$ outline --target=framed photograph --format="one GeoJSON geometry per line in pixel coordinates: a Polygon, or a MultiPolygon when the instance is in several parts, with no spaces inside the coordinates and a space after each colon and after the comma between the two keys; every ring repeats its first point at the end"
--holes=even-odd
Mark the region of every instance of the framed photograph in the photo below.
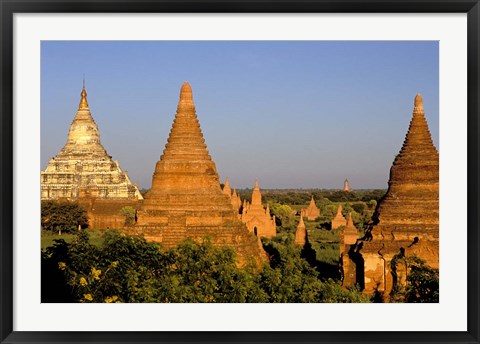
{"type": "Polygon", "coordinates": [[[1,55],[2,153],[0,257],[0,342],[105,342],[110,343],[229,342],[405,342],[478,343],[479,238],[478,234],[479,34],[479,1],[414,1],[210,2],[126,1],[120,2],[16,1],[0,0],[2,22],[1,55]]]}

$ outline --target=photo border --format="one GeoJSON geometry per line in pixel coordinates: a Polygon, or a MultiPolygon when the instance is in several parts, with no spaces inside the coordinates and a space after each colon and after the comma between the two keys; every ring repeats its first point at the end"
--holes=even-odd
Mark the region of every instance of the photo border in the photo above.
{"type": "Polygon", "coordinates": [[[88,1],[76,2],[43,0],[28,2],[0,0],[2,33],[0,42],[1,58],[0,91],[2,114],[0,133],[2,142],[0,157],[2,164],[0,182],[0,214],[2,226],[0,232],[0,342],[5,343],[28,342],[74,342],[79,343],[98,342],[127,343],[156,342],[260,342],[264,343],[271,342],[401,342],[418,343],[433,342],[478,343],[479,308],[478,289],[480,275],[478,249],[480,245],[478,233],[478,218],[479,172],[478,168],[479,146],[478,135],[480,131],[478,119],[479,115],[478,99],[479,93],[479,22],[480,6],[478,1],[424,1],[420,2],[404,1],[327,1],[315,0],[307,2],[252,1],[192,1],[188,2],[155,0],[150,2],[137,2],[130,0],[121,2],[105,1],[88,1]],[[448,12],[467,13],[468,69],[468,179],[468,220],[468,276],[467,280],[468,296],[468,306],[467,331],[461,332],[312,332],[161,332],[13,332],[13,198],[13,105],[13,14],[19,13],[118,13],[269,13],[415,13],[422,12],[443,13],[448,12]]]}

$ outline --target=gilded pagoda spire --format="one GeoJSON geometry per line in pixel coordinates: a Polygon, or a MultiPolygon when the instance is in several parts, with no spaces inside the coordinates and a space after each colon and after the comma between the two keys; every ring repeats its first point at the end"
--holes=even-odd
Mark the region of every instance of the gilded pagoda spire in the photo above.
{"type": "MultiPolygon", "coordinates": [[[[87,100],[87,94],[84,80],[83,83],[80,103],[69,129],[66,143],[55,157],[50,160],[48,166],[42,173],[42,200],[51,200],[62,199],[74,200],[91,199],[132,201],[143,198],[137,188],[130,180],[126,172],[121,170],[118,161],[113,161],[101,143],[99,130],[91,114],[87,100]]],[[[98,218],[89,216],[91,224],[95,226],[110,226],[112,222],[105,221],[101,214],[98,218]]]]}
{"type": "Polygon", "coordinates": [[[87,93],[85,88],[85,84],[83,84],[80,103],[76,114],[70,126],[67,138],[67,142],[59,153],[59,156],[75,156],[75,159],[86,160],[90,159],[94,157],[98,158],[103,157],[109,157],[100,140],[100,135],[98,127],[94,120],[90,111],[87,99],[87,93]]]}
{"type": "Polygon", "coordinates": [[[85,79],[83,79],[83,85],[81,93],[81,98],[79,106],[79,109],[88,109],[89,107],[87,99],[87,94],[85,86],[85,79]]]}

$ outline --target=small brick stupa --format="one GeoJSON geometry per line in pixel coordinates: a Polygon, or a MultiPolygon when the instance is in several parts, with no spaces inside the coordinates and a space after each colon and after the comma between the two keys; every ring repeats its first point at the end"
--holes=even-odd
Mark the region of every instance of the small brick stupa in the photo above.
{"type": "Polygon", "coordinates": [[[320,211],[316,205],[314,199],[313,195],[312,195],[309,206],[303,211],[304,215],[308,220],[313,221],[319,217],[320,215],[320,211]]]}
{"type": "Polygon", "coordinates": [[[295,234],[295,238],[294,243],[302,247],[307,243],[307,233],[305,224],[303,220],[303,216],[304,215],[300,214],[300,219],[295,234]]]}
{"type": "Polygon", "coordinates": [[[357,267],[356,263],[351,260],[355,260],[360,255],[356,251],[356,244],[359,237],[358,231],[353,222],[351,213],[349,213],[344,229],[340,232],[340,260],[342,275],[342,285],[345,287],[350,287],[355,285],[357,281],[357,267]]]}
{"type": "Polygon", "coordinates": [[[346,226],[346,220],[342,213],[342,206],[343,205],[339,204],[336,215],[332,221],[331,225],[331,229],[336,229],[342,226],[346,226]]]}
{"type": "Polygon", "coordinates": [[[145,197],[144,201],[137,215],[137,223],[134,229],[134,234],[143,234],[146,239],[160,242],[167,247],[171,247],[188,238],[200,241],[208,236],[214,245],[233,247],[238,254],[240,266],[250,257],[258,262],[264,255],[258,244],[258,238],[249,233],[245,225],[239,220],[233,207],[229,196],[221,190],[218,176],[215,164],[208,152],[196,113],[191,88],[188,83],[184,83],[181,89],[179,101],[176,114],[165,149],[156,166],[153,176],[151,190],[145,197]]]}
{"type": "Polygon", "coordinates": [[[414,102],[413,116],[402,148],[394,161],[390,171],[389,186],[386,194],[379,202],[372,218],[373,224],[367,231],[360,251],[364,260],[364,279],[366,292],[382,291],[387,294],[392,288],[395,282],[391,269],[390,262],[395,255],[415,255],[424,260],[433,268],[439,268],[439,155],[432,141],[424,113],[422,97],[417,95],[414,102]]]}
{"type": "Polygon", "coordinates": [[[262,201],[262,197],[260,189],[258,184],[258,180],[256,180],[252,194],[252,201],[250,205],[247,201],[244,205],[242,212],[241,220],[246,224],[249,231],[254,232],[259,238],[262,237],[270,238],[276,236],[276,230],[275,217],[270,215],[270,210],[268,204],[266,209],[263,208],[262,201]]]}
{"type": "Polygon", "coordinates": [[[242,205],[242,201],[241,200],[240,195],[237,194],[236,188],[235,187],[231,196],[231,203],[233,207],[236,211],[238,214],[242,205]]]}
{"type": "Polygon", "coordinates": [[[341,242],[346,245],[354,245],[359,237],[358,231],[353,222],[351,213],[349,213],[347,220],[346,225],[341,234],[341,242]]]}

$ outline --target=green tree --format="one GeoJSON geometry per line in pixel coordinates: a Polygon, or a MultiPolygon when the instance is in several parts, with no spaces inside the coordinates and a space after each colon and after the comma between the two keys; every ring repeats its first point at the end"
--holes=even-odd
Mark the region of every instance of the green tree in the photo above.
{"type": "Polygon", "coordinates": [[[406,296],[406,301],[408,302],[439,303],[439,271],[429,266],[421,259],[415,256],[411,256],[408,260],[408,265],[410,269],[407,279],[406,296]]]}
{"type": "Polygon", "coordinates": [[[352,206],[353,210],[359,214],[363,214],[367,207],[364,202],[359,202],[352,204],[352,206]]]}
{"type": "Polygon", "coordinates": [[[79,226],[83,228],[88,227],[88,218],[85,213],[85,210],[75,203],[44,201],[41,205],[41,225],[42,229],[50,231],[57,231],[60,236],[63,231],[68,232],[72,232],[78,229],[79,226]]]}
{"type": "Polygon", "coordinates": [[[128,206],[126,206],[122,208],[119,213],[123,216],[125,217],[125,226],[133,226],[131,225],[135,224],[136,210],[132,207],[128,206]]]}
{"type": "MultiPolygon", "coordinates": [[[[116,231],[107,231],[101,247],[96,247],[88,243],[88,234],[82,233],[71,243],[59,240],[42,255],[44,266],[60,270],[64,275],[64,281],[70,288],[73,300],[80,302],[266,302],[269,296],[257,286],[256,276],[250,268],[240,269],[236,267],[234,251],[227,248],[216,248],[207,240],[200,244],[190,241],[185,241],[175,248],[167,250],[158,244],[146,241],[140,237],[124,235],[116,231]]],[[[47,286],[45,290],[61,287],[57,286],[47,286]]]]}
{"type": "Polygon", "coordinates": [[[280,224],[288,223],[294,216],[295,212],[291,207],[285,204],[275,203],[274,203],[270,205],[270,210],[272,214],[272,215],[276,215],[274,216],[282,222],[280,224]]]}
{"type": "Polygon", "coordinates": [[[368,205],[369,209],[375,210],[373,209],[375,209],[377,205],[377,201],[372,199],[373,200],[368,201],[368,205]]]}
{"type": "Polygon", "coordinates": [[[415,255],[408,256],[404,256],[402,252],[392,258],[391,265],[392,272],[395,282],[390,297],[391,302],[427,303],[439,303],[439,271],[427,265],[425,261],[415,255]],[[397,270],[400,264],[405,266],[406,273],[405,284],[402,284],[397,278],[397,270]]]}

